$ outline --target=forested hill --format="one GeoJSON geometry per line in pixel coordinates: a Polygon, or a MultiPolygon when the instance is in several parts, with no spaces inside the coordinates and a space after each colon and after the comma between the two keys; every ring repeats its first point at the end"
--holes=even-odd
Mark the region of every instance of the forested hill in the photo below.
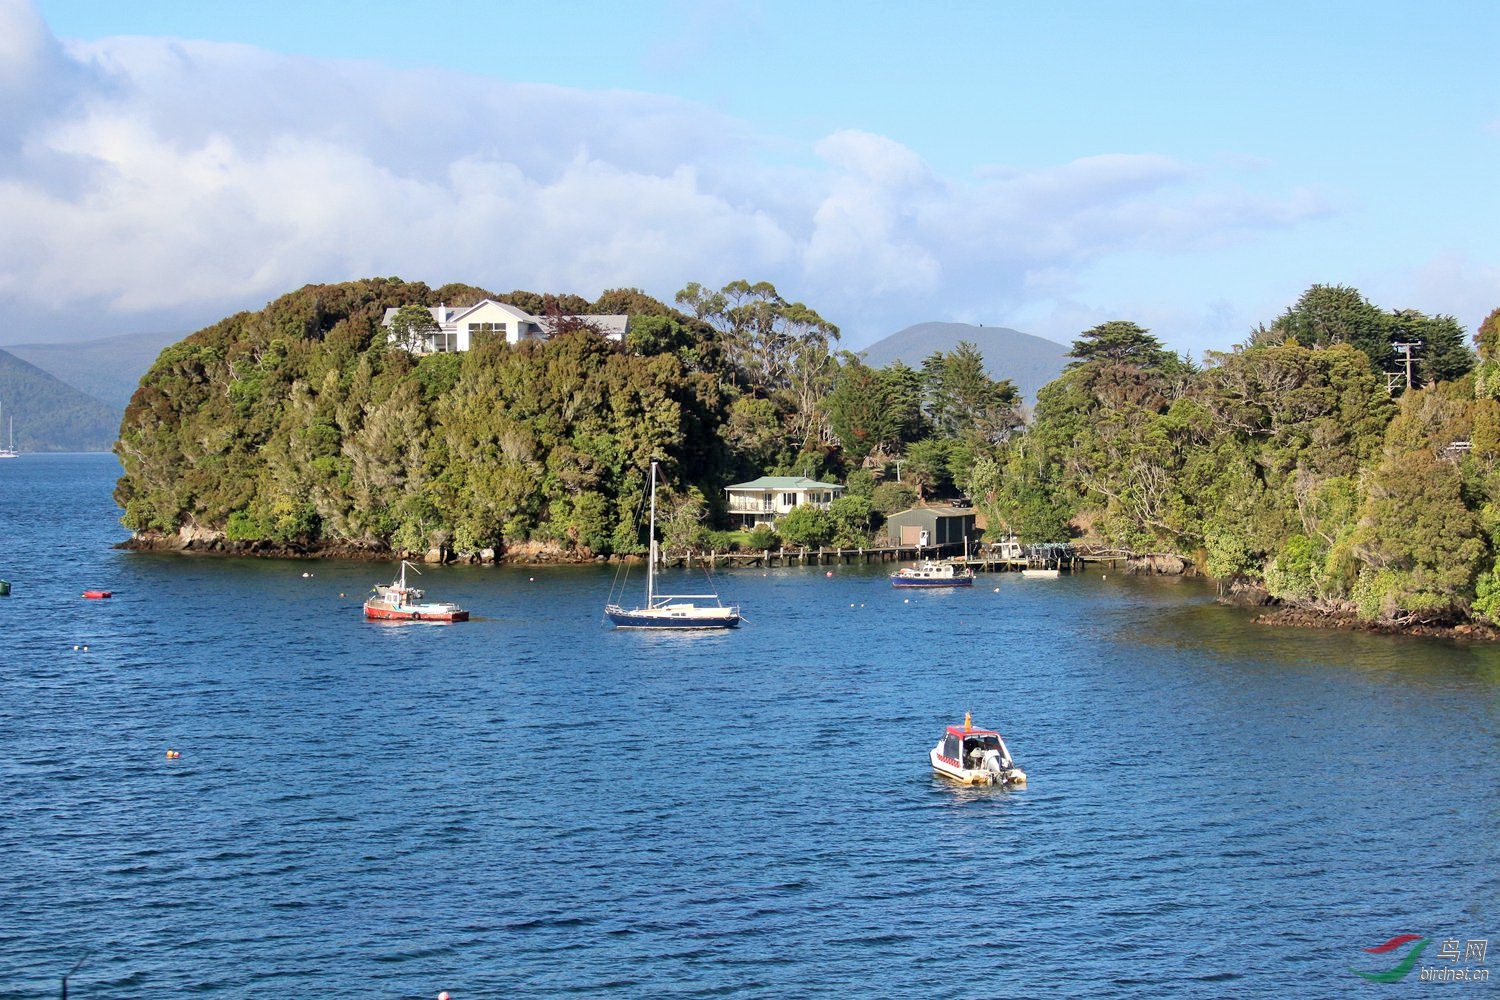
{"type": "Polygon", "coordinates": [[[636,519],[650,459],[664,461],[663,533],[669,545],[729,544],[705,532],[729,527],[723,486],[764,474],[807,476],[848,486],[829,512],[801,507],[774,526],[789,544],[869,544],[882,516],[925,497],[970,496],[985,514],[987,538],[1077,542],[1140,553],[1168,553],[1217,578],[1258,587],[1270,598],[1392,625],[1500,620],[1500,309],[1476,331],[1477,356],[1454,318],[1376,307],[1351,287],[1318,285],[1235,348],[1193,365],[1127,319],[1081,331],[1063,375],[1039,390],[1029,425],[1014,384],[987,376],[981,351],[969,341],[924,358],[920,370],[898,362],[876,369],[837,347],[839,330],[806,304],[785,300],[769,283],[732,282],[717,291],[689,283],[668,306],[632,289],[607,291],[598,300],[373,279],[305,288],[194,334],[162,352],[127,408],[117,447],[125,471],[115,493],[141,545],[175,532],[312,551],[433,551],[465,558],[537,545],[574,558],[642,550],[636,519]],[[482,343],[461,354],[414,355],[389,343],[379,321],[388,307],[472,304],[484,297],[510,302],[545,320],[550,340],[482,343]],[[587,315],[625,313],[632,318],[624,345],[600,337],[587,315]],[[1396,345],[1418,344],[1408,388],[1396,345]]]}
{"type": "Polygon", "coordinates": [[[175,334],[159,333],[136,333],[82,341],[16,344],[4,347],[5,351],[38,368],[114,409],[110,422],[110,441],[118,425],[119,419],[141,379],[163,348],[182,337],[181,332],[175,334]]]}
{"type": "Polygon", "coordinates": [[[529,538],[604,551],[636,547],[634,513],[651,458],[664,458],[674,481],[721,484],[732,459],[717,433],[725,400],[717,378],[692,364],[698,338],[672,309],[636,293],[615,293],[595,303],[519,293],[503,296],[456,284],[434,289],[393,279],[308,287],[278,299],[259,312],[234,315],[162,351],[126,411],[117,448],[126,471],[115,493],[132,530],[171,532],[186,526],[224,532],[230,540],[428,550],[431,546],[469,553],[529,538]],[[626,312],[642,317],[636,331],[666,347],[681,342],[688,360],[672,352],[626,353],[585,328],[512,348],[500,340],[463,352],[417,357],[387,344],[380,322],[386,308],[410,304],[464,306],[486,297],[512,302],[537,314],[626,312]]]}
{"type": "Polygon", "coordinates": [[[60,451],[108,451],[115,438],[119,412],[8,352],[0,349],[0,443],[9,444],[13,422],[15,446],[21,452],[60,451]]]}

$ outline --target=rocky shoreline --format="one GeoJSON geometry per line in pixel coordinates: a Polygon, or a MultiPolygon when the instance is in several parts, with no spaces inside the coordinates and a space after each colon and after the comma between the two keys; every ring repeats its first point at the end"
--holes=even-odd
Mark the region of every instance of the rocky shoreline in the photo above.
{"type": "Polygon", "coordinates": [[[1375,634],[1492,641],[1500,638],[1500,629],[1481,622],[1463,622],[1452,624],[1425,623],[1395,624],[1365,621],[1348,611],[1329,611],[1280,604],[1254,617],[1255,624],[1289,627],[1330,629],[1365,632],[1375,634]]]}
{"type": "Polygon", "coordinates": [[[541,565],[545,564],[574,565],[608,562],[609,557],[542,543],[528,542],[500,549],[486,549],[476,553],[456,553],[444,546],[422,551],[395,550],[380,543],[335,542],[312,545],[295,545],[264,540],[244,541],[227,539],[223,532],[185,527],[174,533],[139,532],[114,547],[124,550],[152,552],[173,552],[194,555],[321,560],[384,561],[403,559],[430,564],[469,564],[492,565],[510,564],[541,565]]]}

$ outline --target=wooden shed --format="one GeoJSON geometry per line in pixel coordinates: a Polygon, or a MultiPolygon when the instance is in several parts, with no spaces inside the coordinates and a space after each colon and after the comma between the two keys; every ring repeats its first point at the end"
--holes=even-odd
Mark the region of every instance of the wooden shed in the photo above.
{"type": "Polygon", "coordinates": [[[887,521],[887,533],[892,542],[904,546],[918,545],[963,548],[966,538],[971,545],[977,546],[979,533],[975,525],[975,511],[971,508],[939,507],[916,507],[891,515],[887,521]]]}

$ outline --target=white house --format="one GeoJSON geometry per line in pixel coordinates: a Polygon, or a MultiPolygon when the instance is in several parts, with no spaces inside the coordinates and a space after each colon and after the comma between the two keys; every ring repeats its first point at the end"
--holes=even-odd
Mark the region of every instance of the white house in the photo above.
{"type": "Polygon", "coordinates": [[[805,477],[786,477],[764,476],[752,481],[727,487],[728,511],[734,524],[747,527],[763,524],[774,524],[776,518],[799,506],[807,505],[826,510],[836,496],[844,491],[844,486],[819,482],[805,477]]]}
{"type": "MultiPolygon", "coordinates": [[[[485,299],[473,305],[460,308],[443,306],[427,307],[437,329],[426,334],[416,352],[421,354],[466,351],[475,343],[488,338],[501,338],[512,344],[534,339],[546,339],[550,334],[549,322],[512,305],[485,299]]],[[[574,317],[598,328],[608,340],[623,342],[628,325],[628,317],[624,315],[587,315],[574,317]]],[[[386,309],[381,324],[389,330],[398,311],[394,306],[386,309]]],[[[392,329],[387,336],[393,344],[397,338],[392,329]]]]}

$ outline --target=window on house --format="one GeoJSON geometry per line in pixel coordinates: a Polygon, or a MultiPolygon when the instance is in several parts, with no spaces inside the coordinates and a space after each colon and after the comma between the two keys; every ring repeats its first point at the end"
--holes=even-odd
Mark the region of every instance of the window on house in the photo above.
{"type": "Polygon", "coordinates": [[[797,503],[797,494],[790,492],[782,494],[781,501],[782,506],[787,507],[795,507],[797,503]]]}
{"type": "Polygon", "coordinates": [[[507,324],[502,322],[468,323],[469,338],[471,343],[476,343],[493,338],[506,339],[507,324]]]}
{"type": "Polygon", "coordinates": [[[457,332],[449,332],[439,331],[431,334],[432,348],[434,352],[457,352],[457,332]]]}

